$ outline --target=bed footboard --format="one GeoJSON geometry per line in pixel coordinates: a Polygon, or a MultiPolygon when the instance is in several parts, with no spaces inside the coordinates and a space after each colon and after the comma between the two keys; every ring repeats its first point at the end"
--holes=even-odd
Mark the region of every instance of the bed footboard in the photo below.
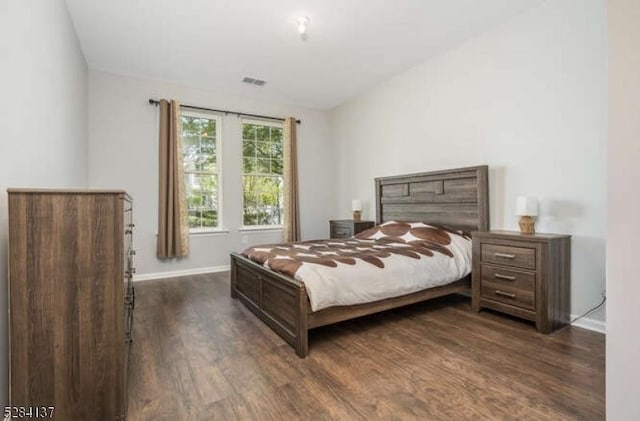
{"type": "Polygon", "coordinates": [[[231,253],[231,297],[239,300],[296,350],[296,354],[303,359],[308,355],[308,316],[309,306],[307,294],[303,283],[286,277],[261,266],[239,254],[231,253]]]}

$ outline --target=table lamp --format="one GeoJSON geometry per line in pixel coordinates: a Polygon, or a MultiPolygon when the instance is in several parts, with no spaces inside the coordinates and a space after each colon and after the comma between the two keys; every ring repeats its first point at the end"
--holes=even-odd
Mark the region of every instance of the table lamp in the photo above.
{"type": "Polygon", "coordinates": [[[516,211],[516,215],[520,216],[519,225],[521,233],[526,234],[535,234],[534,224],[535,225],[534,217],[538,215],[538,203],[536,198],[528,196],[520,196],[517,198],[516,211]]]}
{"type": "Polygon", "coordinates": [[[355,198],[352,202],[353,219],[355,222],[359,222],[361,220],[361,216],[362,204],[360,200],[356,199],[355,198]]]}

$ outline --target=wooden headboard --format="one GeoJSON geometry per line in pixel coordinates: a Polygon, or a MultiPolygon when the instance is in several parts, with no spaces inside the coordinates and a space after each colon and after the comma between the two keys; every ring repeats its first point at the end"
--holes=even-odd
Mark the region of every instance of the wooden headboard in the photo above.
{"type": "Polygon", "coordinates": [[[391,220],[406,221],[418,221],[470,231],[474,230],[485,231],[489,230],[488,166],[480,166],[379,178],[375,178],[376,203],[376,220],[378,224],[391,220]]]}

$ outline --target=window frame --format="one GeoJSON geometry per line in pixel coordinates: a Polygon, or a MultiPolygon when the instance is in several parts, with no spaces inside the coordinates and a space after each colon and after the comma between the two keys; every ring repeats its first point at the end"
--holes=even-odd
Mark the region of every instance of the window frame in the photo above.
{"type": "MultiPolygon", "coordinates": [[[[279,128],[283,130],[282,139],[282,146],[284,150],[284,122],[268,120],[263,120],[252,118],[248,118],[242,117],[240,120],[241,146],[242,148],[244,143],[243,126],[245,124],[259,125],[279,128]]],[[[244,212],[245,208],[244,197],[244,181],[242,184],[242,192],[241,221],[241,225],[238,231],[275,231],[284,229],[284,224],[272,225],[244,225],[244,212]]],[[[259,175],[257,174],[249,174],[244,172],[244,153],[241,151],[241,177],[248,175],[259,175]]],[[[283,186],[282,193],[284,193],[284,173],[282,176],[283,182],[283,186]]],[[[284,166],[284,153],[283,155],[283,168],[284,166]]]]}
{"type": "MultiPolygon", "coordinates": [[[[216,166],[217,186],[216,197],[217,195],[217,209],[218,223],[216,227],[189,227],[189,234],[193,235],[218,233],[222,234],[230,231],[224,227],[223,211],[224,207],[222,194],[223,178],[222,162],[221,158],[222,142],[222,116],[212,112],[205,112],[181,108],[181,116],[192,117],[216,121],[215,128],[216,166]]],[[[183,165],[183,178],[186,178],[186,173],[194,174],[198,173],[186,172],[183,165]]],[[[184,147],[183,138],[181,139],[184,156],[184,147]]],[[[182,129],[181,134],[182,137],[182,129]]]]}

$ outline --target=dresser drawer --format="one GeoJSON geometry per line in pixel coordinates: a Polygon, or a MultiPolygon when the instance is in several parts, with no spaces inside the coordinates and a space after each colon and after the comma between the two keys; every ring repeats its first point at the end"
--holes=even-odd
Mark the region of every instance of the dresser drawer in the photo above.
{"type": "Polygon", "coordinates": [[[481,281],[503,286],[509,288],[530,291],[535,291],[535,273],[515,270],[502,266],[496,266],[481,264],[481,281]]]}
{"type": "Polygon", "coordinates": [[[331,238],[348,238],[352,236],[353,234],[353,226],[351,225],[337,224],[333,224],[331,228],[331,238]]]}
{"type": "Polygon", "coordinates": [[[361,232],[374,226],[374,221],[364,221],[342,220],[330,220],[330,238],[339,239],[344,239],[349,238],[361,232]]]}
{"type": "Polygon", "coordinates": [[[500,284],[482,280],[481,283],[481,293],[482,297],[495,301],[532,310],[535,310],[535,294],[534,290],[521,289],[513,288],[500,284]]]}
{"type": "Polygon", "coordinates": [[[532,248],[517,247],[504,245],[491,244],[483,243],[481,246],[481,258],[482,262],[495,263],[495,264],[512,266],[530,269],[535,269],[536,264],[535,259],[536,250],[532,248]]]}

